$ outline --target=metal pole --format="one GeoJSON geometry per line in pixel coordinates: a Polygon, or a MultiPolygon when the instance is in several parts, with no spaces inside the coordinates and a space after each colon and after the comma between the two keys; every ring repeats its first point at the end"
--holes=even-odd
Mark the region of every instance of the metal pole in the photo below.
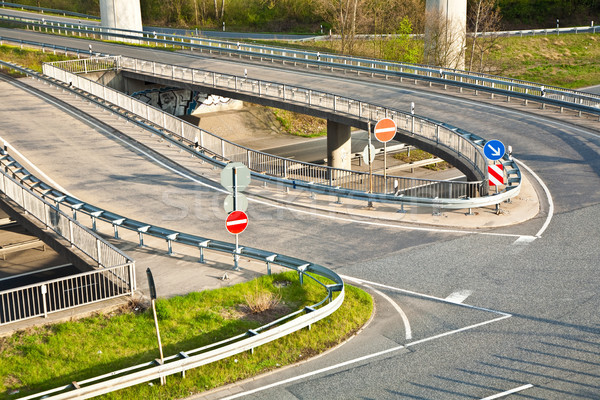
{"type": "Polygon", "coordinates": [[[234,264],[234,270],[238,271],[239,269],[238,263],[239,257],[239,237],[238,239],[239,234],[235,234],[235,245],[234,264]]]}
{"type": "MultiPolygon", "coordinates": [[[[152,302],[152,307],[155,325],[155,327],[157,335],[158,344],[160,356],[161,365],[164,364],[164,359],[159,328],[155,304],[155,299],[152,299],[151,304],[152,302]]],[[[166,377],[160,376],[161,385],[165,385],[166,383],[166,377]]]]}
{"type": "MultiPolygon", "coordinates": [[[[237,167],[233,167],[232,170],[233,191],[232,196],[233,194],[233,211],[237,211],[237,167]]],[[[236,249],[237,251],[237,246],[236,249]]]]}
{"type": "Polygon", "coordinates": [[[372,167],[371,156],[372,158],[371,151],[371,123],[369,120],[368,125],[368,132],[367,130],[368,136],[368,150],[369,170],[369,193],[372,193],[373,188],[372,173],[372,167]]]}
{"type": "Polygon", "coordinates": [[[384,142],[384,193],[387,193],[387,142],[384,142]]]}

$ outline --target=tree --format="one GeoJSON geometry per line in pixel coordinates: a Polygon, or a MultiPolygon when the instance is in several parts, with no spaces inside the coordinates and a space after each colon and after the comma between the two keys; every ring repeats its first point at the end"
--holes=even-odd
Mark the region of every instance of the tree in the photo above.
{"type": "Polygon", "coordinates": [[[327,21],[331,21],[333,27],[336,33],[340,34],[341,50],[342,53],[352,53],[355,42],[357,26],[357,17],[364,0],[316,0],[315,4],[320,15],[327,21]]]}
{"type": "Polygon", "coordinates": [[[479,63],[478,71],[483,73],[486,68],[489,72],[490,66],[485,66],[485,56],[494,45],[499,36],[496,32],[500,26],[501,16],[499,7],[496,0],[469,0],[469,11],[468,16],[469,22],[473,30],[471,46],[471,52],[469,61],[468,70],[472,72],[475,55],[477,54],[479,63]]]}
{"type": "Polygon", "coordinates": [[[395,34],[383,43],[383,54],[384,58],[392,60],[413,63],[417,63],[421,61],[421,57],[418,45],[411,37],[412,31],[412,24],[408,17],[405,17],[400,21],[400,25],[395,34]]]}

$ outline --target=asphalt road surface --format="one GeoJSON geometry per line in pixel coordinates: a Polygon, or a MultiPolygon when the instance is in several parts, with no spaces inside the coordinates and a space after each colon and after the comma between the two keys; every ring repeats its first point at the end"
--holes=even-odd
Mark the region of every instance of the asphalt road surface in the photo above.
{"type": "MultiPolygon", "coordinates": [[[[419,86],[284,69],[275,65],[244,64],[236,60],[178,54],[93,42],[95,50],[233,74],[248,69],[249,76],[302,86],[407,110],[412,101],[418,106],[415,112],[512,145],[513,155],[536,174],[541,207],[538,217],[516,226],[465,231],[352,218],[340,218],[271,208],[266,204],[253,205],[252,212],[260,222],[249,227],[243,239],[255,247],[270,249],[324,264],[374,294],[377,309],[373,321],[360,335],[334,351],[308,362],[210,394],[207,398],[306,399],[476,399],[489,398],[568,399],[595,399],[600,397],[600,272],[600,225],[600,123],[585,121],[570,114],[533,108],[452,91],[425,90],[419,86]]],[[[220,239],[226,237],[222,227],[224,213],[197,204],[210,204],[216,194],[158,165],[146,156],[89,127],[81,129],[46,130],[38,135],[34,125],[25,135],[4,126],[1,135],[72,193],[86,199],[93,199],[114,210],[125,210],[137,218],[220,239]],[[177,204],[168,195],[177,194],[177,204]]],[[[0,29],[0,35],[42,40],[86,49],[89,42],[0,29]]],[[[15,119],[15,127],[28,122],[15,119]]]]}

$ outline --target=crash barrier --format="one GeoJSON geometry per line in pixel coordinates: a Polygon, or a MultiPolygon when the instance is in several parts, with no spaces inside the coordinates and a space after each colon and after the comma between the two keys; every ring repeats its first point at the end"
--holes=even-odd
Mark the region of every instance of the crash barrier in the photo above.
{"type": "MultiPolygon", "coordinates": [[[[182,351],[175,355],[165,357],[161,362],[151,361],[88,379],[76,382],[22,398],[23,399],[55,399],[88,398],[175,374],[244,352],[310,326],[330,315],[342,305],[345,294],[344,282],[337,273],[323,266],[300,259],[272,252],[249,247],[238,248],[235,244],[211,239],[155,226],[127,218],[83,202],[52,187],[30,173],[3,149],[0,153],[0,165],[5,171],[4,175],[12,182],[19,183],[20,190],[42,198],[48,203],[54,203],[53,210],[68,209],[72,211],[74,220],[83,214],[91,218],[94,228],[99,220],[109,224],[114,228],[115,237],[119,238],[117,228],[127,229],[138,234],[142,246],[144,235],[160,238],[167,242],[169,253],[173,243],[194,247],[200,250],[200,262],[205,262],[206,250],[231,254],[235,257],[244,257],[264,262],[270,275],[271,265],[278,265],[296,271],[302,284],[305,279],[313,280],[325,290],[325,296],[321,301],[301,309],[267,324],[213,344],[190,350],[182,351]],[[9,174],[15,178],[8,178],[9,174]]],[[[89,284],[91,278],[83,275],[84,283],[89,284]]],[[[40,288],[32,296],[45,290],[40,288]]],[[[37,302],[31,308],[35,309],[37,302]]]]}

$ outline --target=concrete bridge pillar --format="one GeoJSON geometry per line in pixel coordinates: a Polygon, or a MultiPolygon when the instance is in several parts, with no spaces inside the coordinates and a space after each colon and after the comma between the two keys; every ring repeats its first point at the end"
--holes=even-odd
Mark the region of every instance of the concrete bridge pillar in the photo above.
{"type": "Polygon", "coordinates": [[[102,27],[142,31],[142,25],[140,0],[100,0],[100,5],[101,23],[102,27]]]}
{"type": "Polygon", "coordinates": [[[335,168],[351,169],[351,126],[327,120],[327,155],[328,165],[335,168]]]}
{"type": "Polygon", "coordinates": [[[466,24],[467,0],[426,0],[425,31],[425,46],[424,50],[425,62],[430,65],[440,66],[449,68],[464,69],[464,52],[466,41],[466,24]]]}

